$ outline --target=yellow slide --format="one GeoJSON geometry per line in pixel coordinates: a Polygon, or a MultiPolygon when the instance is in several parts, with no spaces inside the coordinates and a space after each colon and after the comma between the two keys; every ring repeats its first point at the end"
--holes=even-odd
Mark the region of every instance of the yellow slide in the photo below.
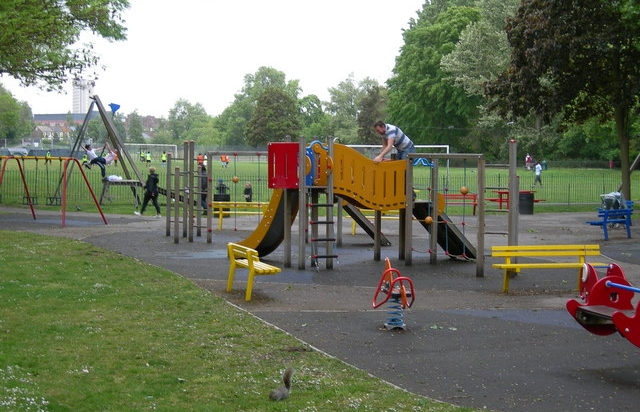
{"type": "Polygon", "coordinates": [[[291,214],[291,222],[287,222],[290,226],[295,220],[298,209],[298,189],[274,189],[272,195],[270,202],[263,216],[255,230],[249,237],[238,243],[244,246],[257,250],[260,257],[268,255],[276,249],[284,239],[285,199],[288,195],[291,214]]]}

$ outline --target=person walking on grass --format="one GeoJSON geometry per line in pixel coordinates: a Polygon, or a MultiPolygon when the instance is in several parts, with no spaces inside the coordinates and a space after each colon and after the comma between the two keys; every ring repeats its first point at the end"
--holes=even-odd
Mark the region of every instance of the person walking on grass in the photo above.
{"type": "Polygon", "coordinates": [[[145,190],[143,203],[140,212],[134,210],[134,214],[140,216],[144,213],[149,202],[151,200],[155,208],[157,213],[155,218],[161,218],[160,207],[157,200],[158,196],[158,190],[159,176],[155,172],[155,167],[151,166],[149,169],[149,174],[146,182],[144,186],[144,190],[145,190]]]}
{"type": "Polygon", "coordinates": [[[541,179],[541,175],[542,167],[539,161],[536,161],[535,164],[534,168],[535,178],[533,183],[532,188],[536,186],[536,183],[539,183],[541,188],[543,185],[541,179]]]}

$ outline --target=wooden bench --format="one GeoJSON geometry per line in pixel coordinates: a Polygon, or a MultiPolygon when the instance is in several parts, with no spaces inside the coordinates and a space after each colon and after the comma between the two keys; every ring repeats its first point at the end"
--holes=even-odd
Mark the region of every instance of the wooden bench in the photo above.
{"type": "Polygon", "coordinates": [[[586,221],[587,224],[598,226],[602,226],[604,233],[604,240],[608,241],[608,228],[612,225],[621,224],[625,226],[628,238],[631,238],[631,233],[630,229],[631,225],[631,216],[633,213],[633,201],[626,201],[626,208],[616,209],[606,209],[598,208],[598,220],[594,221],[586,221]]]}
{"type": "Polygon", "coordinates": [[[228,245],[228,255],[230,262],[226,292],[231,292],[236,268],[239,267],[248,269],[248,276],[245,298],[246,302],[251,300],[252,291],[254,276],[261,275],[274,275],[281,272],[280,268],[261,262],[257,251],[253,249],[234,243],[229,242],[228,245]]]}
{"type": "Polygon", "coordinates": [[[451,205],[458,206],[473,206],[473,215],[476,216],[476,210],[478,203],[478,195],[474,193],[468,193],[465,195],[461,193],[447,193],[443,195],[447,206],[451,205]]]}
{"type": "MultiPolygon", "coordinates": [[[[596,244],[588,245],[525,245],[503,246],[492,246],[492,257],[504,258],[505,262],[491,265],[504,271],[503,285],[502,292],[508,294],[509,282],[511,277],[520,272],[521,269],[544,269],[567,268],[578,269],[578,289],[580,284],[580,270],[585,262],[586,256],[600,256],[600,247],[596,244]],[[577,258],[577,261],[571,262],[559,262],[519,263],[514,260],[520,257],[528,258],[545,257],[550,258],[562,257],[577,258]]],[[[595,266],[608,266],[604,263],[591,263],[595,266]]]]}

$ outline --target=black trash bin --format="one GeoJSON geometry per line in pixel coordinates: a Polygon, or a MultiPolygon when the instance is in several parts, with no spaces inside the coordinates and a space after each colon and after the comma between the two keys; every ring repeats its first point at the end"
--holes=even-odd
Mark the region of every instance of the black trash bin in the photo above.
{"type": "MultiPolygon", "coordinates": [[[[230,200],[230,194],[225,193],[225,194],[218,193],[213,195],[213,201],[215,202],[219,201],[220,202],[224,201],[225,202],[229,202],[230,200]]],[[[228,212],[231,210],[228,208],[223,208],[223,211],[228,213],[223,213],[223,217],[229,217],[230,215],[228,212]]],[[[214,210],[213,208],[213,215],[214,217],[218,217],[218,215],[219,209],[215,208],[214,210]]]]}
{"type": "Polygon", "coordinates": [[[533,214],[534,196],[534,192],[520,192],[519,195],[519,210],[520,214],[526,214],[530,215],[533,214]]]}

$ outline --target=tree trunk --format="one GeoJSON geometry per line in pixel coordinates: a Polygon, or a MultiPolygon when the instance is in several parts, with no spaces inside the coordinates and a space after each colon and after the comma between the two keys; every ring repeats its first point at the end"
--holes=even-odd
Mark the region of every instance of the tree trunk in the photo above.
{"type": "Polygon", "coordinates": [[[625,107],[617,106],[615,109],[615,115],[616,131],[618,136],[620,153],[621,181],[621,191],[627,200],[632,200],[630,173],[630,161],[629,150],[630,146],[629,129],[628,125],[629,123],[628,109],[625,107]]]}

